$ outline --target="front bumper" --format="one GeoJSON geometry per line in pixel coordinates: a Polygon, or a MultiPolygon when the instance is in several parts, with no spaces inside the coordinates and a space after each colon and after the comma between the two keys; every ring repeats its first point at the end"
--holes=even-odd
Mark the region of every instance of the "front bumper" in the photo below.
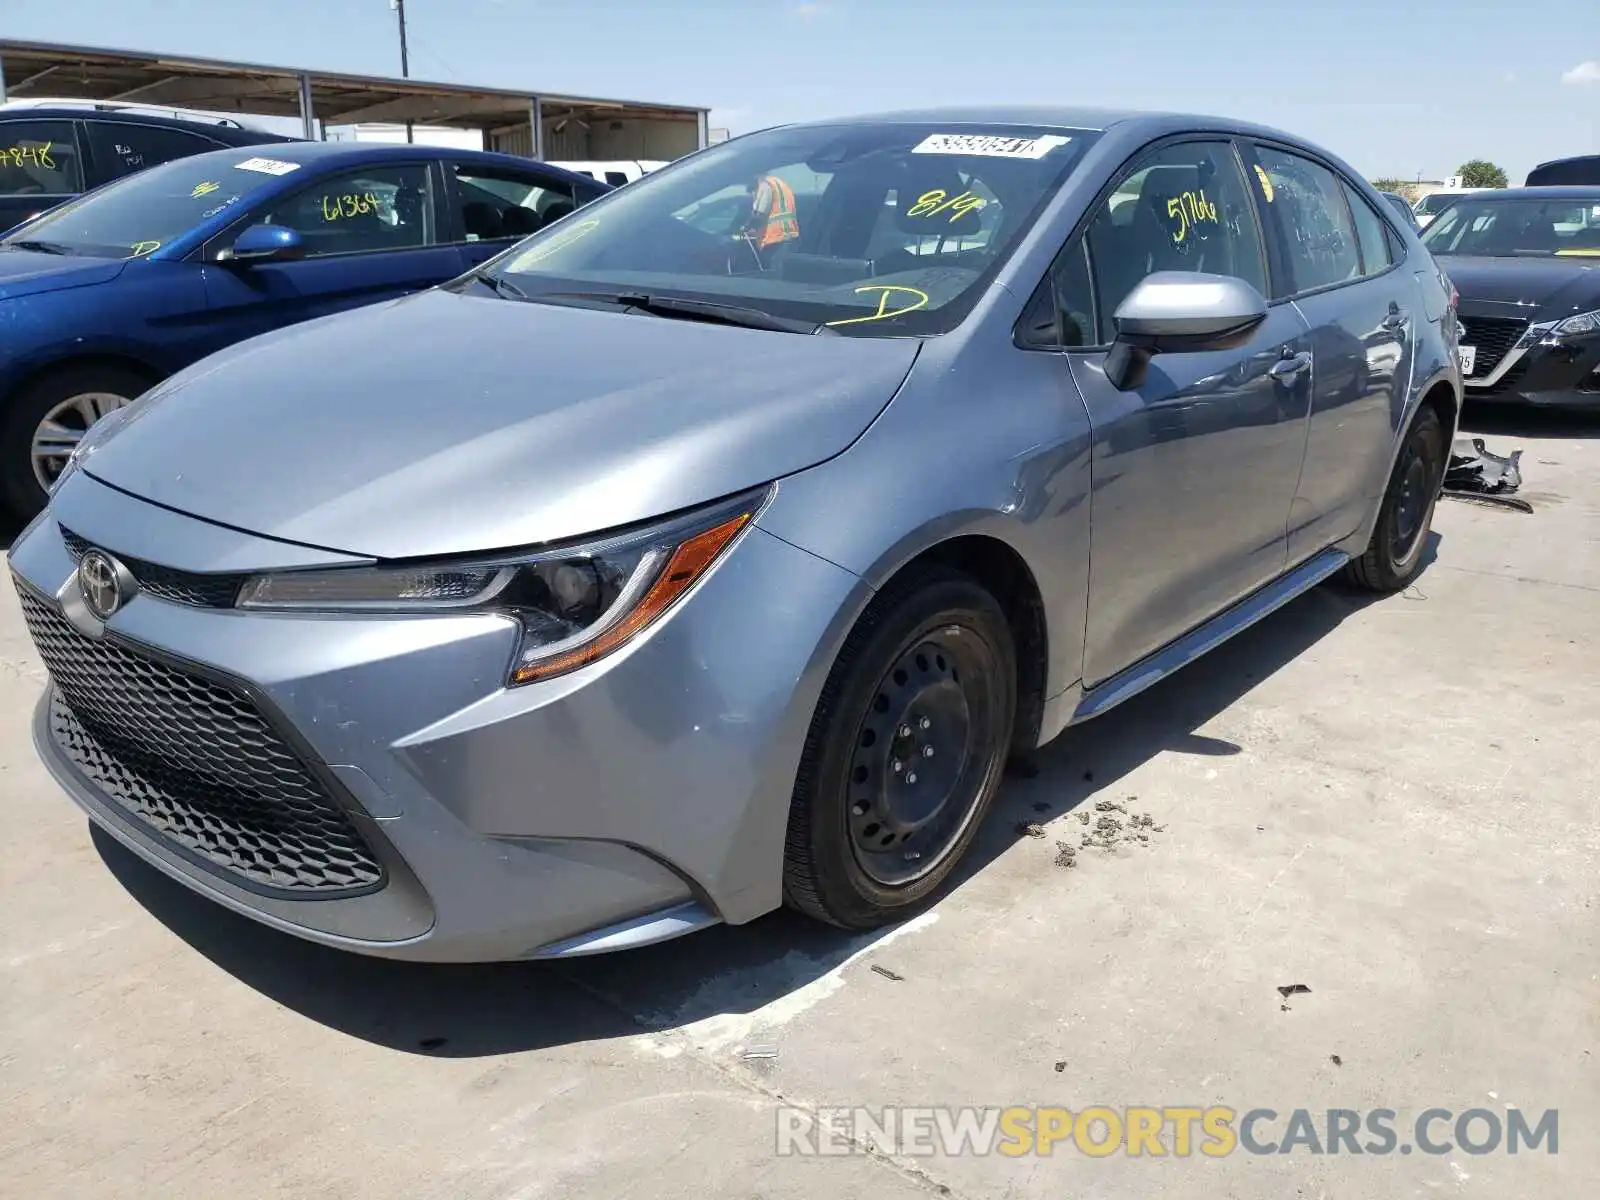
{"type": "Polygon", "coordinates": [[[1552,407],[1600,411],[1600,334],[1558,343],[1541,342],[1511,350],[1497,372],[1483,380],[1466,379],[1466,398],[1552,407]]]}
{"type": "MultiPolygon", "coordinates": [[[[780,903],[782,844],[793,780],[807,726],[838,639],[867,592],[856,577],[754,527],[678,607],[635,643],[580,672],[510,691],[502,686],[516,640],[511,623],[493,616],[327,618],[196,607],[141,590],[105,624],[106,643],[245,694],[326,787],[382,866],[382,883],[359,894],[307,898],[263,888],[185,847],[101,786],[51,722],[51,694],[41,698],[34,739],[46,767],[95,822],[161,870],[224,905],[290,933],[364,953],[423,960],[470,961],[586,953],[673,936],[713,921],[746,921],[780,903]]],[[[83,541],[126,559],[192,570],[249,570],[329,562],[328,553],[268,542],[132,500],[79,472],[61,486],[48,513],[13,546],[10,558],[19,588],[48,604],[70,582],[83,541]],[[82,540],[69,547],[63,526],[82,540]]]]}

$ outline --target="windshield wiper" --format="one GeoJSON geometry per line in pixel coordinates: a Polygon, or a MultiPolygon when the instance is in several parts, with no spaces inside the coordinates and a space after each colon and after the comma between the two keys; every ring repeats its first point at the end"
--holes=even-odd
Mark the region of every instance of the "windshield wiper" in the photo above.
{"type": "Polygon", "coordinates": [[[57,243],[35,240],[17,240],[4,243],[8,246],[20,249],[58,255],[68,255],[72,253],[71,248],[57,243]]]}
{"type": "Polygon", "coordinates": [[[765,330],[809,335],[837,333],[826,325],[804,320],[780,316],[754,307],[668,296],[656,296],[643,293],[612,293],[556,292],[539,296],[606,302],[664,318],[695,320],[765,330]]]}
{"type": "Polygon", "coordinates": [[[503,277],[484,274],[479,274],[475,278],[489,286],[501,296],[521,301],[528,301],[532,299],[526,292],[503,277]]]}

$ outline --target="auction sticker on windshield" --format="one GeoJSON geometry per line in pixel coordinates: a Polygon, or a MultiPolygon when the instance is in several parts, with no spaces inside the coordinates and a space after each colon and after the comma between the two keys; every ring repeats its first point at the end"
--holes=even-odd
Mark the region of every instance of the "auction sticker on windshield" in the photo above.
{"type": "Polygon", "coordinates": [[[1045,135],[1033,138],[1008,136],[947,133],[937,133],[929,136],[911,150],[914,154],[943,154],[1028,159],[1040,159],[1053,150],[1070,142],[1070,137],[1058,135],[1045,135]]]}
{"type": "Polygon", "coordinates": [[[261,157],[254,157],[235,164],[235,169],[257,172],[277,176],[285,175],[297,169],[299,164],[261,157]]]}

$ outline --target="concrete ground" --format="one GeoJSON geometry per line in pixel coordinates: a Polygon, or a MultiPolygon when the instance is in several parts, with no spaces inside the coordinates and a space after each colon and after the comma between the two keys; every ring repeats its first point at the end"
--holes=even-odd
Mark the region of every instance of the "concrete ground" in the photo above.
{"type": "Polygon", "coordinates": [[[348,957],[272,933],[193,898],[91,831],[34,760],[25,729],[43,678],[6,585],[0,608],[0,1193],[8,1196],[677,1197],[1230,1197],[1589,1196],[1600,1194],[1600,853],[1600,426],[1495,419],[1490,448],[1521,447],[1532,516],[1446,501],[1437,512],[1435,558],[1412,590],[1380,601],[1320,588],[1180,676],[1051,746],[1036,777],[1009,782],[968,877],[930,916],[879,937],[847,938],[784,915],[620,957],[571,963],[433,969],[348,957]],[[1402,1142],[1425,1108],[1559,1110],[1559,1153],[1089,1157],[1065,1142],[1050,1156],[774,1155],[778,1106],[849,1105],[1267,1106],[1282,1114],[1257,1136],[1281,1138],[1290,1109],[1394,1108],[1402,1142]],[[1105,816],[1108,848],[1081,843],[1105,816]]]}

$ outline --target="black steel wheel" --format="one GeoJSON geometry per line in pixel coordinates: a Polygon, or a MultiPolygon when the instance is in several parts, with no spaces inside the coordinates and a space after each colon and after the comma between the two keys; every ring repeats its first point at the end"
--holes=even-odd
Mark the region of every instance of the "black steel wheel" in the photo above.
{"type": "Polygon", "coordinates": [[[1391,592],[1408,586],[1421,570],[1427,537],[1448,462],[1448,435],[1436,412],[1430,406],[1420,409],[1401,447],[1366,551],[1346,567],[1346,580],[1369,590],[1391,592]]]}
{"type": "Polygon", "coordinates": [[[850,928],[868,928],[906,917],[947,879],[969,845],[997,790],[1011,741],[1016,689],[1015,651],[1004,613],[991,595],[969,577],[939,568],[903,580],[880,595],[852,633],[827,683],[809,734],[792,802],[785,861],[785,895],[790,905],[828,922],[850,928]]]}

